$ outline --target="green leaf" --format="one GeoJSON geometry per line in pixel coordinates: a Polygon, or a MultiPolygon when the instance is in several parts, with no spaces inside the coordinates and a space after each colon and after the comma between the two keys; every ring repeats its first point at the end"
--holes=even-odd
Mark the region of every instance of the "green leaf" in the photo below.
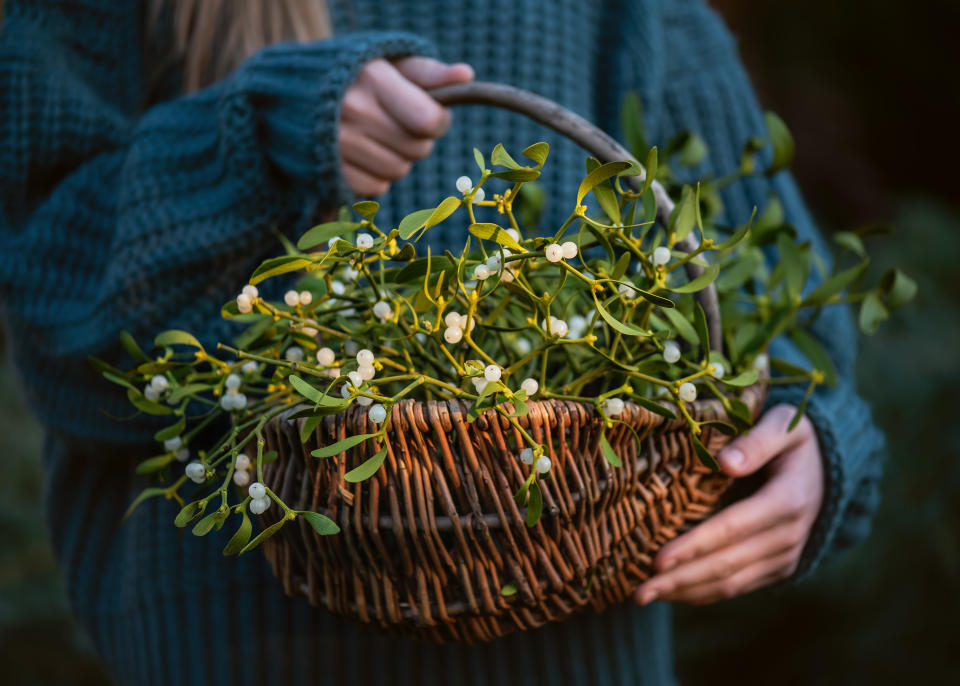
{"type": "Polygon", "coordinates": [[[142,396],[141,390],[136,388],[130,381],[109,371],[103,371],[102,374],[105,378],[113,383],[124,387],[132,391],[137,394],[142,396]]]}
{"type": "Polygon", "coordinates": [[[223,551],[223,555],[227,556],[236,554],[242,550],[249,540],[252,532],[252,523],[245,509],[242,512],[242,522],[240,526],[228,542],[223,551]]]}
{"type": "Polygon", "coordinates": [[[162,442],[180,435],[183,431],[185,427],[186,421],[186,417],[181,417],[175,424],[165,428],[155,433],[154,438],[157,442],[162,442]]]}
{"type": "Polygon", "coordinates": [[[631,255],[629,252],[623,252],[615,264],[610,277],[615,281],[619,281],[624,275],[629,267],[631,255]]]}
{"type": "Polygon", "coordinates": [[[344,222],[336,221],[318,225],[311,228],[300,237],[297,243],[297,247],[301,250],[305,250],[326,242],[334,238],[346,236],[353,233],[358,229],[360,225],[354,222],[344,222]]]}
{"type": "Polygon", "coordinates": [[[763,256],[758,248],[750,248],[745,251],[732,262],[726,265],[717,280],[715,285],[718,290],[725,292],[738,289],[751,279],[763,263],[763,256]]]}
{"type": "Polygon", "coordinates": [[[340,532],[340,527],[333,520],[326,516],[312,511],[298,511],[295,513],[304,518],[319,535],[331,535],[340,532]]]}
{"type": "Polygon", "coordinates": [[[240,550],[240,555],[255,548],[264,541],[276,534],[288,520],[284,517],[264,530],[240,550]]]}
{"type": "Polygon", "coordinates": [[[725,378],[721,380],[725,385],[737,387],[745,387],[756,383],[759,376],[759,371],[755,369],[750,369],[730,378],[725,378]]]}
{"type": "Polygon", "coordinates": [[[449,196],[443,200],[431,214],[424,224],[424,228],[430,228],[442,222],[454,213],[461,205],[461,199],[453,196],[449,196]]]}
{"type": "Polygon", "coordinates": [[[359,434],[348,437],[335,443],[312,451],[311,455],[318,458],[324,458],[333,456],[341,453],[371,438],[378,436],[380,434],[374,433],[369,434],[359,434]]]}
{"type": "Polygon", "coordinates": [[[131,390],[127,390],[127,396],[130,402],[138,409],[149,414],[159,416],[171,414],[172,410],[171,408],[149,400],[144,397],[139,391],[131,390]]]}
{"type": "Polygon", "coordinates": [[[298,393],[315,404],[319,404],[325,396],[322,391],[314,387],[297,375],[292,374],[287,377],[287,379],[298,393]]]}
{"type": "Polygon", "coordinates": [[[680,203],[676,206],[671,214],[670,225],[670,231],[674,242],[683,240],[689,234],[696,223],[696,211],[694,194],[689,186],[684,186],[680,203]]]}
{"type": "Polygon", "coordinates": [[[746,239],[752,227],[754,217],[756,213],[756,208],[754,208],[750,218],[747,223],[742,226],[724,241],[713,249],[719,254],[723,254],[733,249],[746,239]]]}
{"type": "Polygon", "coordinates": [[[716,279],[720,271],[720,266],[715,263],[710,265],[697,277],[693,280],[680,286],[670,288],[671,292],[682,293],[693,293],[701,290],[705,288],[716,279]]]}
{"type": "Polygon", "coordinates": [[[777,243],[781,264],[784,271],[784,276],[788,294],[793,298],[801,294],[809,273],[809,264],[795,243],[786,235],[786,234],[782,233],[777,236],[777,243]]]}
{"type": "Polygon", "coordinates": [[[482,152],[479,149],[475,148],[473,149],[474,157],[475,161],[482,175],[486,171],[486,167],[484,159],[482,152]]]}
{"type": "Polygon", "coordinates": [[[136,474],[148,474],[156,472],[165,467],[173,461],[174,457],[173,455],[166,454],[158,456],[152,457],[142,461],[137,466],[135,470],[136,474]]]}
{"type": "Polygon", "coordinates": [[[405,240],[409,239],[420,229],[421,229],[434,212],[436,208],[428,208],[416,211],[404,217],[401,221],[398,227],[399,236],[405,240]]]}
{"type": "Polygon", "coordinates": [[[323,416],[319,414],[306,418],[300,430],[300,435],[301,443],[306,444],[318,425],[323,420],[323,416]]]}
{"type": "Polygon", "coordinates": [[[406,283],[423,278],[427,274],[428,264],[432,273],[437,273],[441,271],[452,271],[456,265],[445,256],[440,255],[429,258],[425,257],[416,259],[405,266],[396,273],[394,280],[397,283],[406,283]]]}
{"type": "Polygon", "coordinates": [[[628,149],[638,158],[649,147],[645,136],[642,105],[639,95],[636,91],[629,91],[624,95],[620,108],[619,117],[621,126],[628,149]]]}
{"type": "Polygon", "coordinates": [[[576,203],[578,207],[582,202],[584,197],[596,186],[606,180],[621,173],[634,166],[631,162],[625,161],[614,161],[602,165],[587,175],[579,186],[576,203]]]}
{"type": "Polygon", "coordinates": [[[876,291],[869,292],[862,302],[859,315],[859,325],[861,330],[867,335],[871,335],[877,331],[879,324],[889,316],[889,312],[876,291]]]}
{"type": "Polygon", "coordinates": [[[891,269],[885,273],[880,283],[880,289],[884,294],[883,302],[889,311],[900,307],[914,298],[918,289],[916,282],[898,269],[891,269]]]}
{"type": "Polygon", "coordinates": [[[168,330],[158,335],[154,341],[155,345],[161,347],[179,344],[195,347],[201,350],[204,349],[198,340],[191,334],[187,332],[179,330],[168,330]]]}
{"type": "Polygon", "coordinates": [[[673,309],[665,309],[663,313],[680,336],[690,343],[696,345],[699,341],[699,337],[695,328],[679,310],[673,309]]]}
{"type": "Polygon", "coordinates": [[[704,310],[698,301],[694,306],[694,325],[697,333],[697,337],[704,355],[705,356],[709,353],[710,349],[709,331],[704,310]]]}
{"type": "Polygon", "coordinates": [[[519,169],[512,169],[491,173],[492,177],[513,183],[522,182],[528,182],[533,181],[539,178],[540,174],[538,170],[531,168],[524,167],[519,169]]]}
{"type": "MultiPolygon", "coordinates": [[[[621,219],[619,204],[616,193],[609,180],[601,183],[594,187],[592,191],[597,201],[609,219],[612,225],[619,224],[621,219]]],[[[601,164],[595,157],[588,157],[586,160],[586,170],[588,174],[601,166],[601,164]]]]}
{"type": "Polygon", "coordinates": [[[378,470],[386,458],[387,452],[387,446],[385,442],[377,453],[362,464],[344,475],[344,479],[349,482],[354,483],[363,481],[374,475],[378,470]]]}
{"type": "Polygon", "coordinates": [[[526,250],[504,229],[497,224],[489,223],[475,223],[468,226],[468,231],[473,235],[479,238],[487,240],[492,240],[516,252],[523,252],[526,250]]]}
{"type": "Polygon", "coordinates": [[[782,359],[771,357],[770,360],[770,365],[772,369],[782,374],[789,376],[805,376],[809,375],[810,371],[804,368],[782,359]]]}
{"type": "Polygon", "coordinates": [[[200,537],[204,536],[212,530],[214,526],[225,519],[229,516],[229,508],[222,511],[216,511],[206,516],[197,523],[192,530],[192,534],[200,537]]]}
{"type": "Polygon", "coordinates": [[[166,489],[162,488],[150,488],[142,491],[133,501],[124,514],[122,521],[126,521],[141,503],[150,498],[162,495],[166,495],[166,489]]]}
{"type": "Polygon", "coordinates": [[[177,515],[174,521],[175,526],[179,528],[183,528],[204,511],[207,503],[206,501],[195,501],[184,506],[177,515]]]}
{"type": "Polygon", "coordinates": [[[637,404],[644,408],[661,416],[671,419],[676,419],[676,414],[668,408],[655,402],[652,400],[643,396],[635,394],[631,394],[631,399],[637,404]]]}
{"type": "Polygon", "coordinates": [[[646,172],[646,176],[641,190],[641,194],[645,194],[649,189],[655,179],[658,168],[658,150],[656,145],[649,150],[646,160],[645,168],[646,172]]]}
{"type": "Polygon", "coordinates": [[[168,398],[172,402],[177,403],[187,396],[195,394],[199,392],[210,390],[211,386],[207,384],[197,383],[180,386],[173,389],[168,398]]]}
{"type": "Polygon", "coordinates": [[[543,167],[547,158],[549,151],[549,144],[546,142],[538,142],[529,146],[521,152],[526,157],[536,162],[539,167],[543,167]]]}
{"type": "Polygon", "coordinates": [[[724,434],[728,436],[735,436],[738,432],[735,426],[720,420],[707,420],[700,422],[700,427],[712,427],[724,434]]]}
{"type": "Polygon", "coordinates": [[[512,583],[505,584],[500,590],[500,595],[504,597],[509,597],[515,595],[518,591],[516,584],[511,582],[512,583]]]}
{"type": "Polygon", "coordinates": [[[529,488],[529,499],[527,504],[526,521],[527,527],[532,528],[537,524],[541,515],[543,503],[542,494],[538,482],[534,481],[529,488]]]}
{"type": "Polygon", "coordinates": [[[861,258],[866,260],[867,254],[863,242],[860,236],[852,232],[846,231],[835,232],[832,237],[834,242],[838,245],[852,252],[861,258]]]}
{"type": "Polygon", "coordinates": [[[773,161],[766,173],[771,175],[787,167],[792,162],[795,151],[795,145],[793,137],[783,120],[773,112],[767,111],[764,116],[773,149],[773,161]]]}
{"type": "Polygon", "coordinates": [[[715,471],[720,471],[720,465],[714,457],[701,442],[697,436],[691,434],[691,439],[696,453],[702,464],[715,471]]]}
{"type": "Polygon", "coordinates": [[[708,150],[704,141],[696,134],[691,132],[686,136],[684,141],[678,152],[681,165],[690,167],[695,166],[704,160],[708,154],[708,150]]]}
{"type": "Polygon", "coordinates": [[[131,334],[125,330],[120,331],[120,340],[122,345],[129,354],[139,363],[150,362],[149,358],[145,355],[131,334]]]}
{"type": "Polygon", "coordinates": [[[380,208],[379,202],[368,200],[356,202],[353,206],[353,210],[368,220],[372,220],[380,208]]]}
{"type": "Polygon", "coordinates": [[[267,279],[274,276],[299,270],[313,263],[313,259],[296,256],[285,255],[265,260],[255,271],[249,281],[253,286],[267,279]]]}
{"type": "Polygon", "coordinates": [[[601,438],[600,443],[601,447],[601,451],[605,459],[614,467],[621,467],[622,463],[620,459],[612,448],[605,434],[606,433],[601,433],[601,438]]]}
{"type": "Polygon", "coordinates": [[[791,333],[790,337],[816,369],[823,372],[825,384],[830,387],[836,387],[838,378],[837,371],[831,358],[818,340],[804,329],[797,329],[791,333]]]}
{"type": "Polygon", "coordinates": [[[599,301],[594,293],[594,301],[598,312],[605,321],[613,328],[622,334],[634,336],[649,336],[651,333],[621,322],[614,318],[603,306],[599,301]]]}
{"type": "Polygon", "coordinates": [[[502,144],[498,143],[493,150],[491,156],[491,165],[506,167],[510,169],[521,169],[523,166],[516,162],[507,152],[502,144]]]}

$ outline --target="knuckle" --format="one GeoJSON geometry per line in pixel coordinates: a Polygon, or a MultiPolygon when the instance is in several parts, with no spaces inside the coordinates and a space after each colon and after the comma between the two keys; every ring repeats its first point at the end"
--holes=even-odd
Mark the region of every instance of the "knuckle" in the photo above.
{"type": "Polygon", "coordinates": [[[422,137],[434,137],[439,135],[442,130],[444,119],[444,111],[442,107],[438,106],[423,107],[413,119],[413,133],[422,137]]]}
{"type": "Polygon", "coordinates": [[[726,557],[723,557],[716,560],[713,571],[715,578],[722,579],[727,579],[733,575],[736,570],[736,565],[732,560],[726,557]]]}

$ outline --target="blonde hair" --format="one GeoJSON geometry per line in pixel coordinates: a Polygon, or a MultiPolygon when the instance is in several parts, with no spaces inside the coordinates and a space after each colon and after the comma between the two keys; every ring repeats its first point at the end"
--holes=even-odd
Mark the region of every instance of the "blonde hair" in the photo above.
{"type": "Polygon", "coordinates": [[[168,12],[172,31],[172,44],[166,46],[167,57],[183,64],[183,89],[187,92],[199,90],[220,80],[236,69],[242,61],[261,48],[274,43],[293,40],[303,42],[327,38],[333,33],[326,0],[152,0],[150,27],[158,27],[161,14],[168,12]]]}

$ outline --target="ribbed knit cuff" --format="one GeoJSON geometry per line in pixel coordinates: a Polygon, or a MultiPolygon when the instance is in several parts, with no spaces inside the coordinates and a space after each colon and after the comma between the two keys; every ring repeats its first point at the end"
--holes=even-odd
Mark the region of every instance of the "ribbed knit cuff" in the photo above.
{"type": "Polygon", "coordinates": [[[378,57],[395,57],[413,54],[433,57],[436,52],[431,43],[414,35],[395,32],[358,32],[309,43],[287,43],[270,46],[249,59],[234,76],[228,98],[238,95],[251,104],[256,125],[253,131],[259,147],[270,161],[285,177],[315,193],[321,205],[334,206],[350,201],[353,197],[340,172],[337,131],[343,96],[365,64],[378,57]]]}
{"type": "MultiPolygon", "coordinates": [[[[877,489],[882,465],[884,438],[874,425],[867,404],[854,393],[849,381],[842,379],[838,388],[821,387],[812,394],[806,408],[806,414],[815,427],[824,468],[824,494],[820,512],[812,528],[797,568],[788,582],[795,583],[807,578],[835,548],[849,546],[862,540],[869,533],[872,514],[878,504],[877,489]]],[[[767,403],[768,407],[782,403],[799,406],[806,388],[798,385],[772,387],[767,403]]],[[[804,365],[802,355],[789,340],[780,338],[771,347],[771,355],[804,365]]]]}

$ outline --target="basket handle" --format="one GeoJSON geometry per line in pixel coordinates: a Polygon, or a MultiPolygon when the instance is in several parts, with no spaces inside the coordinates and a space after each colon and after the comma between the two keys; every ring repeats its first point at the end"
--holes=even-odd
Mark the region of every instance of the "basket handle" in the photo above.
{"type": "MultiPolygon", "coordinates": [[[[638,176],[624,177],[635,192],[645,180],[646,170],[625,148],[605,132],[578,115],[550,100],[534,93],[503,84],[487,82],[472,82],[433,89],[428,92],[439,103],[446,106],[469,104],[492,105],[520,113],[564,135],[598,158],[601,163],[623,160],[635,162],[643,172],[638,176]]],[[[714,285],[710,284],[694,294],[706,316],[712,349],[722,351],[722,330],[718,298],[714,285]]],[[[657,218],[665,227],[675,205],[661,184],[654,179],[651,188],[657,200],[657,218]]],[[[694,251],[700,243],[692,232],[688,237],[676,243],[674,247],[686,252],[694,251]]],[[[690,261],[684,265],[689,279],[693,280],[703,272],[704,268],[690,261]]]]}

